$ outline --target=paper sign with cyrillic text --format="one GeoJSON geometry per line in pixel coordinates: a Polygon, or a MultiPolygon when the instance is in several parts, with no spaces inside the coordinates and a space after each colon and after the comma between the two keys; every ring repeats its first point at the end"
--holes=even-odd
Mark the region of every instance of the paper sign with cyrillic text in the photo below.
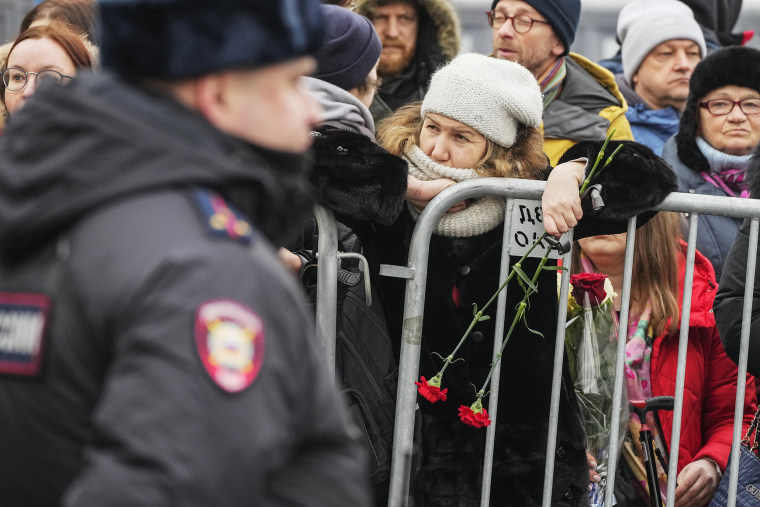
{"type": "MultiPolygon", "coordinates": [[[[510,202],[513,207],[511,225],[511,236],[510,255],[520,257],[524,255],[530,248],[535,241],[545,232],[543,222],[543,215],[541,205],[541,201],[537,200],[514,199],[510,202]]],[[[544,256],[546,251],[550,246],[547,241],[542,241],[531,253],[529,257],[536,258],[540,258],[544,256]]],[[[549,258],[558,260],[559,256],[556,250],[551,250],[549,258]]]]}

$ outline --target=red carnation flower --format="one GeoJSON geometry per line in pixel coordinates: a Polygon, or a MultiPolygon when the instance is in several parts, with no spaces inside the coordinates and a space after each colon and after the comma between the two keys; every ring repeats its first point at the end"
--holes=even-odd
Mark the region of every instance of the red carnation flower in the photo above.
{"type": "Polygon", "coordinates": [[[573,297],[579,305],[583,305],[585,299],[585,295],[588,295],[589,304],[593,306],[598,306],[603,302],[607,295],[604,286],[604,282],[608,275],[598,273],[581,273],[570,276],[570,282],[573,287],[573,297]]]}
{"type": "Polygon", "coordinates": [[[486,409],[483,407],[479,399],[469,407],[461,405],[459,409],[459,416],[463,423],[476,428],[482,428],[491,424],[491,420],[490,420],[486,409]]]}
{"type": "Polygon", "coordinates": [[[441,390],[440,387],[440,377],[438,376],[433,377],[430,381],[427,381],[424,376],[420,376],[420,382],[414,382],[418,387],[418,392],[427,400],[432,403],[439,401],[446,401],[448,388],[441,390]]]}

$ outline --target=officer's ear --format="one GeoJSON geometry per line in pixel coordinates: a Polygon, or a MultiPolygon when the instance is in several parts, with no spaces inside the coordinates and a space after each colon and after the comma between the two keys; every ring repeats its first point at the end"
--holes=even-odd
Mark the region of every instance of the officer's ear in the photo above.
{"type": "Polygon", "coordinates": [[[193,88],[193,101],[197,109],[209,122],[218,127],[226,124],[231,104],[229,97],[229,91],[230,87],[229,78],[229,74],[224,72],[203,76],[196,79],[193,88]]]}

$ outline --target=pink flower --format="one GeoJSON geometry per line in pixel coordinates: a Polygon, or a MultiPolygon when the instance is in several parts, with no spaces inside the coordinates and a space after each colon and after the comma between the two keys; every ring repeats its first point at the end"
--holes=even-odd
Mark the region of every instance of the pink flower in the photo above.
{"type": "Polygon", "coordinates": [[[448,388],[441,390],[440,387],[441,378],[437,375],[428,381],[422,375],[420,378],[420,382],[414,382],[418,387],[418,393],[431,403],[439,401],[446,401],[448,388]]]}
{"type": "Polygon", "coordinates": [[[593,306],[598,306],[603,302],[607,295],[604,286],[604,282],[608,275],[598,273],[581,273],[570,276],[570,282],[573,287],[573,297],[579,305],[583,305],[585,299],[585,295],[588,294],[588,301],[593,306]]]}
{"type": "Polygon", "coordinates": [[[480,399],[479,399],[469,407],[461,405],[459,409],[459,416],[463,423],[476,428],[482,428],[491,424],[487,411],[482,405],[480,399]]]}

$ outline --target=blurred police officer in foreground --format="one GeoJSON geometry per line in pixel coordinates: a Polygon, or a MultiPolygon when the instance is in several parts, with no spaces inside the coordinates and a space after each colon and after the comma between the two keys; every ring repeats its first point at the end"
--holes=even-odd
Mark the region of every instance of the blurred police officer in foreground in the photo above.
{"type": "Polygon", "coordinates": [[[365,504],[363,458],[347,431],[346,418],[294,283],[280,266],[270,240],[287,230],[308,205],[299,190],[310,126],[317,121],[318,108],[299,86],[299,76],[314,71],[312,55],[321,42],[320,15],[316,0],[102,0],[101,74],[81,76],[64,86],[41,87],[0,138],[0,503],[4,506],[224,506],[267,505],[352,506],[365,504]]]}

